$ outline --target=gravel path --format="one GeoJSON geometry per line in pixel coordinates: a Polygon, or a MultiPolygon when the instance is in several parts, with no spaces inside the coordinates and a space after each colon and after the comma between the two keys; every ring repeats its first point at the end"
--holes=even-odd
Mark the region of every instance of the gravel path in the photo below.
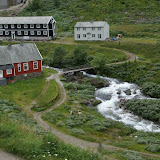
{"type": "Polygon", "coordinates": [[[6,152],[0,149],[0,160],[24,160],[12,154],[6,152]]]}

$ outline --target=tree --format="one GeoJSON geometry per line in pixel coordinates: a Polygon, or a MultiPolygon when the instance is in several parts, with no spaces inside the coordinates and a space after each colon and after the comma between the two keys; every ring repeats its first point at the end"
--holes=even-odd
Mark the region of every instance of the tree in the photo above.
{"type": "Polygon", "coordinates": [[[101,54],[96,54],[93,58],[92,62],[91,60],[91,65],[93,68],[101,73],[105,73],[104,72],[106,68],[106,59],[105,55],[101,54]]]}
{"type": "Polygon", "coordinates": [[[67,55],[67,51],[63,49],[65,48],[62,47],[60,46],[56,48],[52,54],[51,52],[51,64],[49,65],[60,68],[64,67],[63,64],[63,60],[66,55],[67,55]]]}
{"type": "Polygon", "coordinates": [[[83,46],[78,46],[78,48],[77,46],[73,52],[72,56],[74,65],[78,65],[76,66],[86,64],[88,55],[87,56],[87,52],[81,47],[83,46]]]}

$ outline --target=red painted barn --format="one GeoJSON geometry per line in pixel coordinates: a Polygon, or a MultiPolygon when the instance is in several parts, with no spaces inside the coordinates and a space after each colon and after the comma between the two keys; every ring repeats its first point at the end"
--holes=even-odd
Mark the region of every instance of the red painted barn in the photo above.
{"type": "Polygon", "coordinates": [[[4,46],[0,46],[0,85],[6,85],[8,81],[9,83],[13,81],[22,79],[38,77],[42,76],[42,59],[43,59],[38,49],[34,43],[22,43],[20,44],[4,46]]]}

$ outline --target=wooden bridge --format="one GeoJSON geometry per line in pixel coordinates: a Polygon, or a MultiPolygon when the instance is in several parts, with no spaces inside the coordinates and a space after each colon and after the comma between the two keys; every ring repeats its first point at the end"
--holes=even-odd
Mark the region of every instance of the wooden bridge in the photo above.
{"type": "Polygon", "coordinates": [[[93,67],[85,67],[87,68],[73,69],[75,70],[62,71],[61,74],[64,75],[72,75],[76,72],[84,71],[93,69],[93,67]]]}

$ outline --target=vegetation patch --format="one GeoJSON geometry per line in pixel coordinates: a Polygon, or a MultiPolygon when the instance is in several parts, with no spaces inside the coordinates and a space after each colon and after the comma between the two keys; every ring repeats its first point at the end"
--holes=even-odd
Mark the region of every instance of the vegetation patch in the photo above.
{"type": "Polygon", "coordinates": [[[103,158],[99,156],[88,151],[84,151],[79,148],[75,148],[71,145],[67,145],[60,141],[56,138],[50,133],[45,132],[45,131],[23,112],[22,112],[20,107],[19,107],[13,103],[5,100],[0,100],[0,146],[7,151],[20,156],[26,159],[40,160],[44,159],[49,160],[53,159],[57,160],[64,159],[78,160],[87,159],[85,160],[90,160],[94,159],[96,160],[100,160],[103,158]]]}

